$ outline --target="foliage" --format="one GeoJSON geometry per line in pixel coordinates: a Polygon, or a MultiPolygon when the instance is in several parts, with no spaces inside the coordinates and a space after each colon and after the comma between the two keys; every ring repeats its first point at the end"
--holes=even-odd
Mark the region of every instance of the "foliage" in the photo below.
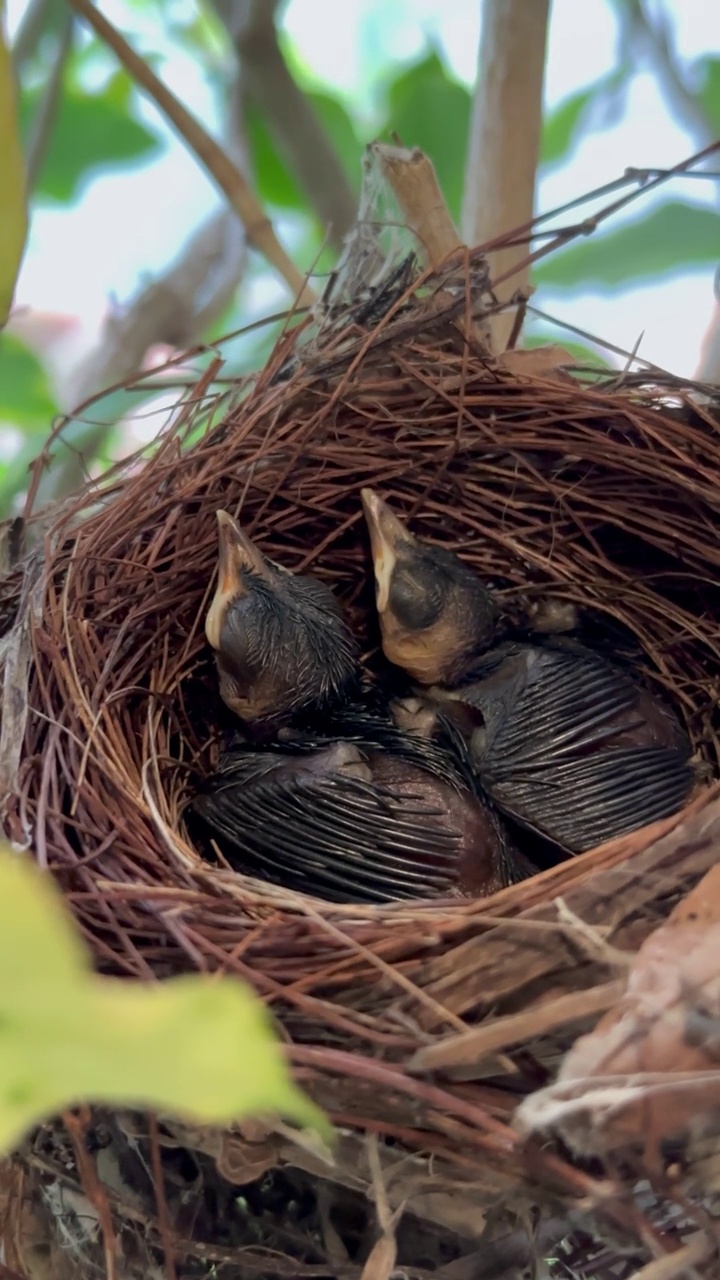
{"type": "Polygon", "coordinates": [[[29,860],[6,849],[0,850],[0,1153],[12,1149],[33,1125],[71,1105],[84,1101],[143,1107],[183,1114],[205,1123],[228,1123],[248,1114],[278,1113],[328,1134],[328,1125],[318,1111],[293,1085],[261,1001],[232,978],[184,977],[146,987],[92,974],[89,960],[52,884],[29,860]]]}
{"type": "MultiPolygon", "coordinates": [[[[160,150],[160,140],[136,116],[135,92],[128,74],[120,69],[98,90],[88,92],[77,81],[81,67],[81,62],[70,59],[68,82],[62,94],[34,191],[35,198],[71,203],[79,196],[86,181],[99,170],[116,170],[125,164],[149,158],[160,150]]],[[[20,108],[21,131],[26,144],[42,101],[43,87],[38,86],[22,92],[20,108]]]]}
{"type": "Polygon", "coordinates": [[[718,215],[713,208],[668,199],[662,203],[595,238],[573,244],[544,260],[536,269],[535,276],[539,284],[550,284],[554,288],[575,289],[580,279],[586,287],[606,288],[648,278],[658,279],[677,270],[679,264],[688,267],[711,263],[717,258],[720,241],[718,215]]]}
{"type": "MultiPolygon", "coordinates": [[[[439,47],[430,44],[414,63],[396,63],[386,54],[373,65],[374,91],[363,109],[340,92],[312,78],[284,35],[282,42],[288,62],[338,155],[351,186],[358,190],[362,148],[372,137],[398,137],[405,145],[421,147],[431,157],[453,216],[460,213],[471,104],[470,90],[451,75],[439,47]]],[[[128,75],[115,58],[84,25],[78,22],[63,65],[59,98],[33,180],[32,207],[74,208],[92,181],[157,160],[167,145],[128,75]]],[[[544,291],[567,291],[582,286],[615,291],[646,279],[717,262],[716,216],[712,207],[685,201],[668,185],[652,205],[640,203],[623,219],[541,261],[534,275],[540,308],[544,291]]],[[[227,110],[233,57],[217,6],[144,6],[137,0],[124,0],[129,37],[163,76],[175,52],[201,66],[220,114],[227,110]]],[[[582,86],[545,115],[541,161],[544,174],[568,165],[588,135],[623,114],[634,77],[642,67],[627,36],[636,6],[629,0],[609,0],[617,20],[618,46],[614,64],[594,82],[582,86]]],[[[299,265],[325,273],[333,267],[332,251],[323,245],[325,230],[310,209],[307,190],[287,165],[281,139],[272,134],[256,108],[247,103],[244,123],[254,184],[272,219],[284,219],[294,236],[293,251],[299,265]]],[[[14,340],[3,339],[0,349],[0,422],[19,426],[26,439],[18,457],[0,469],[0,518],[26,484],[27,465],[47,432],[56,407],[36,361],[14,340]]],[[[22,139],[27,150],[42,117],[52,57],[59,57],[59,19],[65,8],[50,4],[39,43],[23,54],[19,110],[22,139]]],[[[720,57],[707,54],[681,67],[683,78],[710,130],[720,135],[720,57]]],[[[22,246],[22,210],[17,198],[18,185],[5,182],[6,159],[0,196],[0,306],[22,246]],[[3,219],[11,221],[11,235],[3,230],[3,219]]],[[[124,428],[104,433],[74,423],[65,436],[70,448],[93,449],[85,462],[100,461],[124,428]]],[[[262,293],[265,278],[255,261],[234,312],[224,317],[230,329],[247,323],[247,298],[262,293]]],[[[256,336],[239,342],[239,367],[247,368],[260,349],[256,336]]],[[[0,106],[0,155],[5,156],[10,116],[0,106]]],[[[10,80],[0,77],[0,93],[7,92],[10,80]]],[[[669,57],[677,57],[670,41],[669,57]]]]}

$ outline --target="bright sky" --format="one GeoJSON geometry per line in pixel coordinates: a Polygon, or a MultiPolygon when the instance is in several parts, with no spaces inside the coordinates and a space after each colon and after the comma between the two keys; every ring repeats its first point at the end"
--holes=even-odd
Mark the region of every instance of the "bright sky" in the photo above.
{"type": "MultiPolygon", "coordinates": [[[[36,214],[17,301],[42,309],[79,315],[89,343],[111,298],[127,299],[147,272],[156,272],[176,254],[187,235],[216,203],[216,194],[181,145],[173,139],[166,155],[139,170],[100,176],[89,184],[79,205],[71,210],[44,208],[36,214]]],[[[285,24],[307,69],[336,88],[365,112],[371,112],[371,82],[392,61],[415,60],[431,41],[443,50],[453,73],[468,84],[473,80],[479,29],[479,0],[319,0],[290,0],[285,24]]],[[[537,304],[628,349],[644,331],[640,354],[678,373],[692,375],[712,308],[712,271],[675,276],[625,293],[540,296],[537,304]]],[[[555,171],[539,184],[539,210],[552,208],[620,175],[626,167],[669,166],[694,150],[691,139],[672,121],[649,74],[634,82],[625,119],[602,132],[588,136],[565,168],[555,171]]],[[[614,64],[615,23],[607,0],[553,0],[546,97],[548,107],[607,72],[614,64]]],[[[665,0],[683,57],[720,50],[720,4],[715,0],[665,0]]],[[[216,124],[210,91],[189,59],[178,54],[167,61],[162,72],[168,84],[212,128],[216,124]]],[[[161,37],[161,5],[126,7],[122,0],[102,0],[102,10],[148,49],[161,37]]],[[[247,303],[255,314],[274,308],[284,294],[269,281],[247,303]]],[[[12,32],[25,5],[25,0],[9,0],[9,25],[12,32]]],[[[711,198],[699,182],[691,187],[692,199],[711,198]]],[[[173,0],[189,9],[193,0],[173,0]]]]}

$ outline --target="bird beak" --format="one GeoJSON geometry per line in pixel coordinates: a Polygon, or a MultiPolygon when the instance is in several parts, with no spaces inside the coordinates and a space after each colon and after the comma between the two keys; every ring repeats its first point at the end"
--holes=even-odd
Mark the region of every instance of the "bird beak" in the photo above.
{"type": "Polygon", "coordinates": [[[401,547],[410,548],[416,541],[391,509],[375,492],[369,489],[362,489],[361,496],[366,522],[369,530],[376,583],[376,607],[380,615],[388,608],[392,578],[401,547]]]}
{"type": "Polygon", "coordinates": [[[229,604],[247,593],[247,585],[243,577],[244,569],[267,578],[268,572],[267,563],[259,550],[227,512],[220,510],[216,514],[219,528],[218,577],[216,591],[205,621],[205,630],[208,641],[215,650],[220,649],[220,636],[226,611],[229,604]]]}

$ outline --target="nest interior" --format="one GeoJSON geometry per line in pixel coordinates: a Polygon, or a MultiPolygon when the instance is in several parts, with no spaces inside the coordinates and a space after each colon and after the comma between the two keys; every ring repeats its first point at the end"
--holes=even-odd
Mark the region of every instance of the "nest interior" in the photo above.
{"type": "MultiPolygon", "coordinates": [[[[17,770],[4,802],[5,830],[57,877],[102,970],[147,980],[187,969],[235,973],[252,983],[276,1013],[296,1075],[342,1129],[334,1169],[275,1134],[231,1133],[206,1145],[176,1131],[173,1145],[211,1152],[224,1179],[239,1186],[281,1163],[356,1190],[372,1183],[364,1137],[377,1135],[390,1202],[452,1237],[473,1241],[490,1225],[499,1238],[519,1206],[585,1204],[607,1169],[584,1166],[561,1149],[522,1143],[509,1124],[518,1101],[550,1080],[562,1054],[605,1006],[584,997],[614,976],[609,960],[559,915],[558,901],[613,948],[635,948],[713,862],[720,820],[701,796],[693,817],[660,823],[484,901],[373,908],[332,906],[250,879],[201,857],[185,827],[184,808],[228,724],[202,626],[216,571],[216,509],[231,510],[265,551],[288,568],[316,573],[340,594],[372,665],[376,659],[370,566],[358,496],[362,485],[380,490],[420,534],[458,551],[499,589],[508,619],[530,616],[535,601],[549,597],[581,607],[587,628],[633,655],[686,722],[697,751],[714,769],[720,759],[720,515],[718,405],[673,381],[513,371],[483,354],[463,332],[464,295],[436,285],[409,295],[371,330],[355,322],[351,312],[306,340],[302,327],[283,339],[262,375],[217,402],[202,438],[185,448],[204,405],[202,379],[150,457],[125,464],[56,517],[39,549],[4,583],[2,607],[16,662],[5,718],[25,727],[17,770]],[[545,1023],[537,1011],[579,991],[585,1000],[545,1023]],[[469,1055],[451,1048],[472,1028],[491,1032],[469,1055]]],[[[662,1229],[618,1191],[612,1227],[637,1242],[662,1229]]],[[[628,1164],[617,1187],[634,1186],[644,1167],[628,1164]]]]}

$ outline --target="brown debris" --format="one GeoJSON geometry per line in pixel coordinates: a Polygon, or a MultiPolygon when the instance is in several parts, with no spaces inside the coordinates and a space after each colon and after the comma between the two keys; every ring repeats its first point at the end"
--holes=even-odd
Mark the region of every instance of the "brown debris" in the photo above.
{"type": "Polygon", "coordinates": [[[527,1131],[550,1124],[577,1150],[591,1155],[641,1144],[648,1169],[661,1170],[663,1143],[688,1135],[706,1138],[714,1132],[720,1152],[720,879],[720,866],[713,867],[641,946],[629,972],[625,992],[591,1033],[580,1038],[564,1059],[556,1084],[533,1096],[520,1110],[518,1121],[527,1131]]]}

